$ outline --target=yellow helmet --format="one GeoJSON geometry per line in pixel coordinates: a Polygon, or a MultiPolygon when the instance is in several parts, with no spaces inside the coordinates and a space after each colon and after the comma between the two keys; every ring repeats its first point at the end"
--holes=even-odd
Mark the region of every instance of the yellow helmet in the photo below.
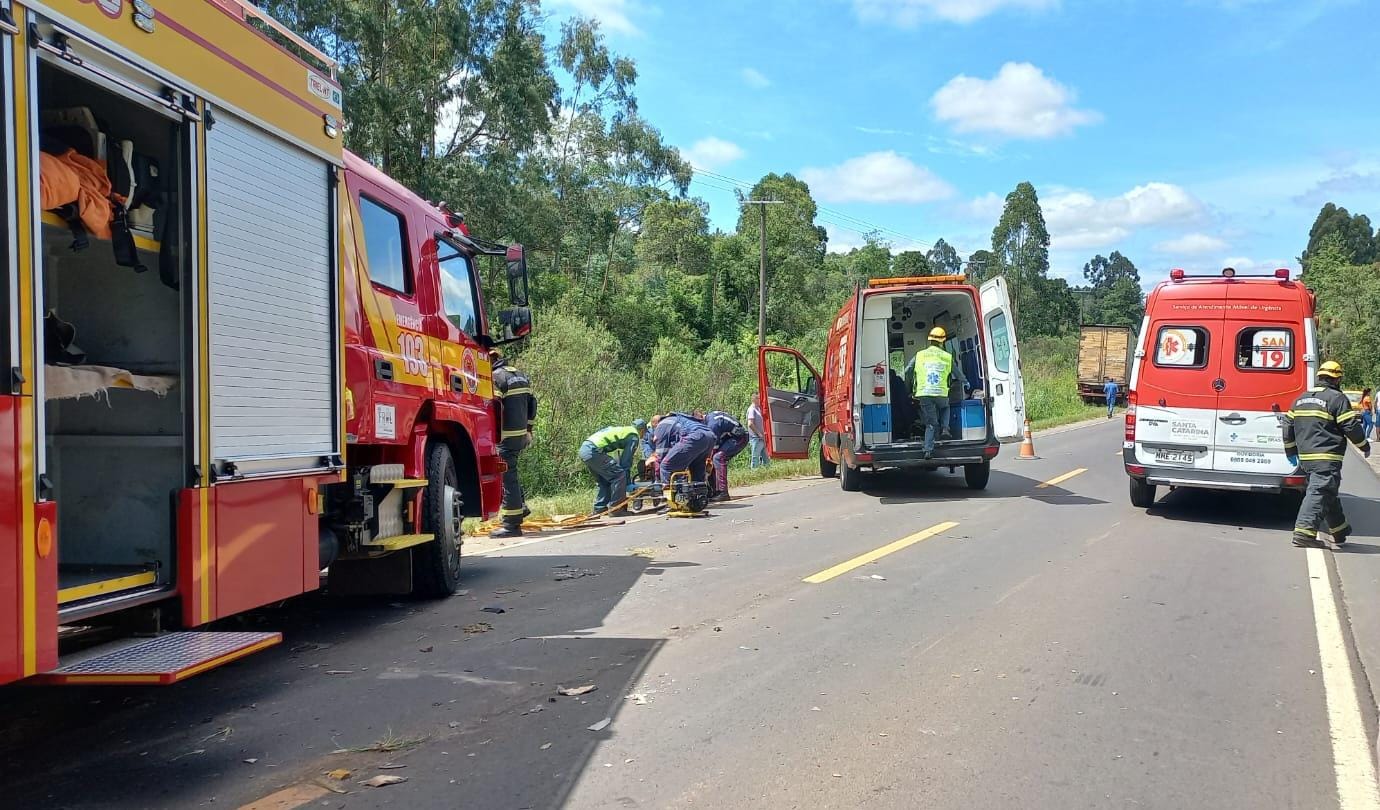
{"type": "Polygon", "coordinates": [[[1341,364],[1335,361],[1330,360],[1321,364],[1317,372],[1317,376],[1325,376],[1339,379],[1343,372],[1341,364]]]}
{"type": "Polygon", "coordinates": [[[935,326],[929,333],[929,340],[941,342],[947,340],[947,332],[942,326],[935,326]]]}

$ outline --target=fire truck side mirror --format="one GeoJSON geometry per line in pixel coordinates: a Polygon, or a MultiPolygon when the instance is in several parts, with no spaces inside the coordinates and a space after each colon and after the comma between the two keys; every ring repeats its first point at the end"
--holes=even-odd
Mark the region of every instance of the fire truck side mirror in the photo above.
{"type": "Polygon", "coordinates": [[[511,307],[499,311],[498,316],[499,323],[502,328],[502,335],[501,342],[506,342],[525,337],[532,332],[532,314],[530,308],[524,307],[511,307]]]}
{"type": "MultiPolygon", "coordinates": [[[[512,245],[507,248],[506,254],[507,278],[510,305],[516,309],[529,307],[528,274],[524,251],[522,245],[512,245]]],[[[530,331],[530,312],[527,325],[530,331]]]]}

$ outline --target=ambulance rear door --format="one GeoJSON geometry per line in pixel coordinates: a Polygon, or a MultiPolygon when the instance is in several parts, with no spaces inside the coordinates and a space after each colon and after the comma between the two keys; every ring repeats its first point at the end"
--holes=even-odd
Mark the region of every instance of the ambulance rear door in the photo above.
{"type": "Polygon", "coordinates": [[[1136,386],[1135,452],[1138,463],[1165,468],[1213,470],[1219,393],[1225,383],[1219,376],[1223,354],[1230,360],[1231,347],[1224,342],[1224,285],[1200,285],[1201,297],[1156,298],[1156,309],[1148,314],[1148,334],[1142,338],[1146,356],[1141,359],[1136,386]]]}
{"type": "Polygon", "coordinates": [[[992,403],[992,419],[996,438],[1001,441],[1015,441],[1022,437],[1026,414],[1023,382],[1014,320],[1012,314],[1007,284],[1004,278],[996,277],[983,284],[980,293],[984,340],[983,350],[992,403]]]}

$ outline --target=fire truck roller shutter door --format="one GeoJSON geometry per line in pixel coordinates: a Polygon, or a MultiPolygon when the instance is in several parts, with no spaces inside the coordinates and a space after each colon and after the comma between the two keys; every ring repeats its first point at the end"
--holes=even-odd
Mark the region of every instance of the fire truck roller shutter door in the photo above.
{"type": "Polygon", "coordinates": [[[211,424],[213,457],[219,467],[231,462],[242,472],[311,468],[338,451],[335,406],[335,297],[333,191],[325,161],[221,109],[207,133],[207,204],[209,253],[211,424]]]}

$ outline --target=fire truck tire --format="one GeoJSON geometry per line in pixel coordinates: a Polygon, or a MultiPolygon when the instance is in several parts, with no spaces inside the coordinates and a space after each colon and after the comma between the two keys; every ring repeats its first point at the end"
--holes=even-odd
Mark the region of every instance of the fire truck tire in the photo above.
{"type": "Polygon", "coordinates": [[[819,459],[819,466],[821,478],[834,478],[838,476],[838,465],[834,462],[829,461],[825,455],[823,445],[821,444],[819,459]]]}
{"type": "Polygon", "coordinates": [[[855,492],[861,490],[863,473],[859,468],[849,464],[846,456],[841,458],[838,467],[839,479],[842,491],[855,492]]]}
{"type": "Polygon", "coordinates": [[[414,595],[424,598],[445,598],[457,590],[460,579],[461,525],[463,518],[456,467],[449,447],[440,441],[428,445],[426,471],[428,484],[423,493],[422,504],[423,523],[422,531],[436,535],[435,541],[412,548],[413,582],[414,595]]]}

